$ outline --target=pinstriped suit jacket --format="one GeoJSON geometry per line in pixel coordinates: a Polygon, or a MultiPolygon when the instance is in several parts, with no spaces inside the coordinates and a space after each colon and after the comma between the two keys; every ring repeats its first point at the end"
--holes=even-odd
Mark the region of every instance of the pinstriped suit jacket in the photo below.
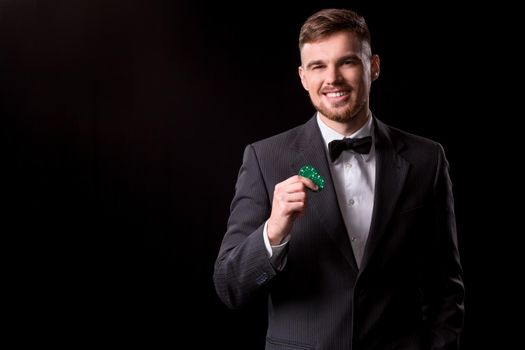
{"type": "Polygon", "coordinates": [[[225,304],[235,309],[242,306],[261,293],[268,295],[269,319],[265,349],[367,350],[404,349],[457,349],[459,336],[462,329],[464,290],[457,243],[451,184],[448,173],[448,165],[442,147],[435,142],[392,128],[374,118],[377,168],[374,204],[371,227],[361,267],[358,269],[338,205],[321,134],[314,116],[305,124],[280,134],[247,146],[239,173],[227,228],[215,266],[214,281],[218,295],[225,304]],[[314,165],[326,180],[324,191],[309,194],[306,214],[294,223],[287,252],[287,263],[282,271],[276,271],[269,262],[263,240],[263,225],[270,215],[273,192],[276,184],[295,174],[305,164],[314,165]]]}

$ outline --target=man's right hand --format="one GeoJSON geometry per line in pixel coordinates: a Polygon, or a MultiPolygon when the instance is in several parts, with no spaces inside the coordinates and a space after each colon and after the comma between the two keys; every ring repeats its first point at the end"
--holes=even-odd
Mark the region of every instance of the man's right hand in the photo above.
{"type": "Polygon", "coordinates": [[[310,179],[297,175],[295,175],[279,183],[275,186],[272,205],[272,209],[267,228],[268,237],[271,245],[276,245],[280,244],[292,229],[295,218],[303,215],[306,209],[307,195],[307,187],[317,192],[318,188],[310,179]]]}

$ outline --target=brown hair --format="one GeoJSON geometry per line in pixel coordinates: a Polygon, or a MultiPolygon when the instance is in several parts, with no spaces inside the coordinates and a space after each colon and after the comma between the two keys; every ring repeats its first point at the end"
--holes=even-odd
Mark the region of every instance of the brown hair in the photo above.
{"type": "Polygon", "coordinates": [[[307,43],[314,42],[341,31],[347,31],[354,32],[358,36],[360,40],[365,41],[371,44],[371,38],[369,30],[364,18],[354,11],[346,9],[324,9],[313,14],[307,19],[301,28],[299,38],[299,50],[307,43]]]}

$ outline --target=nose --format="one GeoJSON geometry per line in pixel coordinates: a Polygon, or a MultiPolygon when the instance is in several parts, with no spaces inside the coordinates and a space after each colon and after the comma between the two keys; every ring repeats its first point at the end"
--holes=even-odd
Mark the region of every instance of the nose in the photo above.
{"type": "Polygon", "coordinates": [[[335,66],[331,66],[326,69],[326,73],[325,82],[329,84],[335,84],[339,83],[342,79],[342,76],[340,70],[335,66]]]}

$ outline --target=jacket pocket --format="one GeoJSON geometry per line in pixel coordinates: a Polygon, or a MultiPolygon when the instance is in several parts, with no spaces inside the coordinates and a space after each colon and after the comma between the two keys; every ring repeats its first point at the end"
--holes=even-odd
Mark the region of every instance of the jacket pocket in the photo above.
{"type": "Polygon", "coordinates": [[[400,208],[402,209],[398,210],[397,215],[402,215],[409,214],[415,212],[419,210],[424,210],[422,209],[426,208],[426,205],[417,205],[407,208],[400,208]]]}
{"type": "Polygon", "coordinates": [[[280,339],[278,340],[267,337],[266,340],[266,345],[265,350],[314,350],[313,346],[307,344],[299,343],[293,341],[289,341],[280,339]]]}

